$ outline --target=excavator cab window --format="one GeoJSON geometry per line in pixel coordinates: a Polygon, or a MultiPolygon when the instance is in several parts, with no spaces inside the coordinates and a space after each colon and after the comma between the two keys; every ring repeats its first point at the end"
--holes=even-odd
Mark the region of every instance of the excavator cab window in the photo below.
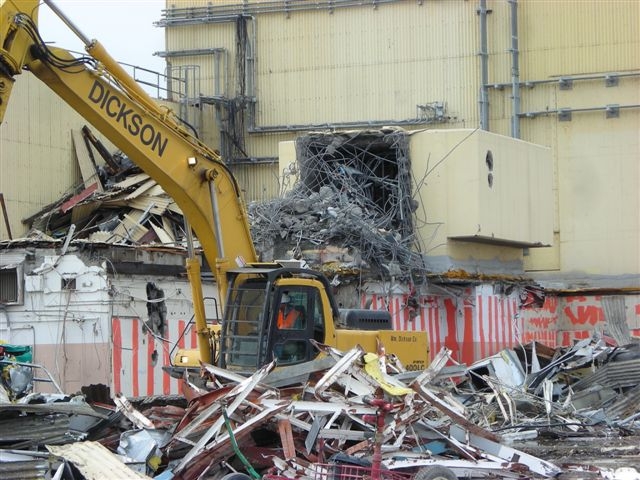
{"type": "Polygon", "coordinates": [[[229,290],[229,301],[223,324],[224,332],[222,349],[223,361],[223,367],[244,367],[255,368],[260,362],[266,339],[264,329],[259,327],[263,324],[262,313],[265,309],[266,291],[266,281],[249,281],[239,284],[239,288],[229,290]]]}
{"type": "Polygon", "coordinates": [[[277,301],[273,314],[272,325],[272,343],[271,348],[272,354],[279,365],[299,363],[310,360],[317,354],[308,340],[314,337],[314,330],[318,321],[322,323],[320,295],[316,288],[301,286],[287,286],[279,289],[276,295],[277,301]]]}

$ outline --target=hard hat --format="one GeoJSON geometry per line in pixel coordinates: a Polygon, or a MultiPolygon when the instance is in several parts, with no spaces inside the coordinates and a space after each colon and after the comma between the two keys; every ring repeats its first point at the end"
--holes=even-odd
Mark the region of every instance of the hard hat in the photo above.
{"type": "Polygon", "coordinates": [[[281,298],[281,303],[288,303],[290,302],[290,298],[288,294],[284,292],[281,298]]]}

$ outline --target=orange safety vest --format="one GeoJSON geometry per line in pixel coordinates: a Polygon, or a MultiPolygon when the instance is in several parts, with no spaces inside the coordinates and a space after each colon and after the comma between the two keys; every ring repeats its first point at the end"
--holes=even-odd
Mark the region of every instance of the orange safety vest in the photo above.
{"type": "Polygon", "coordinates": [[[300,319],[301,312],[295,309],[291,309],[290,311],[285,314],[283,306],[279,310],[277,324],[279,329],[293,329],[299,317],[300,319]]]}

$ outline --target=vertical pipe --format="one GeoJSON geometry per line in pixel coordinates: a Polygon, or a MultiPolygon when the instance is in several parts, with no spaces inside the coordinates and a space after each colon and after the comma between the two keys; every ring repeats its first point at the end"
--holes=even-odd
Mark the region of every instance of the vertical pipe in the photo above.
{"type": "Polygon", "coordinates": [[[478,12],[480,16],[480,46],[481,70],[480,107],[480,128],[483,130],[489,130],[489,112],[488,89],[488,52],[487,29],[487,15],[486,0],[480,0],[478,12]]]}
{"type": "Polygon", "coordinates": [[[3,193],[0,193],[0,209],[2,209],[3,216],[8,235],[8,239],[13,241],[11,229],[6,206],[3,193]]]}
{"type": "Polygon", "coordinates": [[[246,95],[249,99],[248,113],[249,115],[249,129],[252,129],[256,127],[256,103],[255,98],[256,94],[255,85],[255,75],[257,32],[257,25],[255,16],[250,16],[251,24],[251,29],[249,47],[249,52],[246,57],[246,66],[247,86],[246,95]]]}
{"type": "Polygon", "coordinates": [[[520,138],[520,124],[519,120],[520,108],[519,73],[519,57],[517,16],[517,0],[509,0],[511,17],[511,49],[510,49],[512,57],[512,115],[511,136],[514,138],[520,138]]]}
{"type": "MultiPolygon", "coordinates": [[[[226,92],[222,91],[221,86],[223,71],[221,65],[221,54],[227,51],[224,49],[215,49],[213,58],[214,60],[214,74],[215,78],[214,95],[217,99],[225,98],[226,92]]],[[[219,145],[220,152],[223,159],[227,159],[231,157],[225,149],[225,137],[223,133],[223,127],[221,113],[221,104],[217,101],[215,104],[215,119],[218,130],[220,134],[219,145]]]]}

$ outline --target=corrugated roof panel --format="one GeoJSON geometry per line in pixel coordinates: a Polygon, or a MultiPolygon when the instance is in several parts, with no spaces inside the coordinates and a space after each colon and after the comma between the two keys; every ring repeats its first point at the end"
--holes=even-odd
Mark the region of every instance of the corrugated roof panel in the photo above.
{"type": "Polygon", "coordinates": [[[42,454],[31,452],[24,452],[0,450],[0,477],[4,480],[22,480],[31,479],[35,480],[49,478],[49,471],[51,466],[48,459],[42,454]]]}
{"type": "Polygon", "coordinates": [[[64,414],[50,415],[28,414],[25,416],[10,418],[5,418],[0,421],[0,442],[5,445],[23,442],[27,445],[37,446],[39,444],[47,443],[66,436],[68,442],[73,440],[67,433],[69,429],[69,416],[64,414]]]}
{"type": "Polygon", "coordinates": [[[144,479],[148,477],[137,472],[128,467],[106,448],[97,442],[75,442],[77,443],[61,446],[47,446],[47,449],[53,454],[63,458],[73,463],[87,480],[122,479],[144,479]]]}

